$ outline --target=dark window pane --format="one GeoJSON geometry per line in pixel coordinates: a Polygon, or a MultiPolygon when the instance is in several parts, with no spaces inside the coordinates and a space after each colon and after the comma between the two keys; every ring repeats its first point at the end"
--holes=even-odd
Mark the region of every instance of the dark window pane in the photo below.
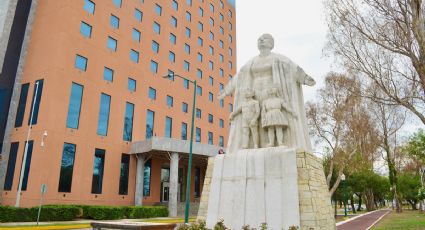
{"type": "Polygon", "coordinates": [[[199,198],[200,196],[200,188],[201,182],[200,184],[201,171],[199,167],[195,167],[195,189],[194,194],[195,198],[199,198]]]}
{"type": "Polygon", "coordinates": [[[4,190],[8,191],[11,190],[13,184],[14,174],[16,163],[17,153],[19,146],[19,142],[13,142],[11,144],[8,162],[7,169],[6,173],[4,186],[4,190]]]}
{"type": "Polygon", "coordinates": [[[154,124],[154,119],[155,113],[153,111],[149,110],[147,110],[146,127],[146,139],[148,139],[152,137],[153,136],[154,124]]]}
{"type": "Polygon", "coordinates": [[[70,100],[68,110],[67,120],[66,127],[68,128],[72,128],[77,129],[79,124],[79,118],[81,109],[83,90],[83,86],[80,85],[72,82],[72,86],[70,100]]]}
{"type": "Polygon", "coordinates": [[[149,160],[145,162],[144,169],[143,189],[143,196],[150,196],[150,192],[151,178],[151,160],[149,160]]]}
{"type": "Polygon", "coordinates": [[[27,99],[29,87],[29,83],[22,85],[21,90],[18,107],[15,122],[15,127],[21,127],[23,122],[26,106],[27,99]]]}
{"type": "Polygon", "coordinates": [[[120,171],[119,191],[119,194],[122,195],[126,195],[128,194],[129,170],[130,156],[127,154],[122,154],[121,160],[120,171]]]}
{"type": "Polygon", "coordinates": [[[58,192],[71,192],[72,181],[73,173],[74,162],[76,149],[76,145],[74,144],[65,143],[63,148],[61,166],[59,181],[59,185],[58,192]]]}
{"type": "Polygon", "coordinates": [[[187,140],[187,123],[182,122],[181,131],[181,139],[183,140],[187,140]]]}
{"type": "MultiPolygon", "coordinates": [[[[31,162],[32,156],[33,146],[33,142],[32,140],[28,142],[27,151],[27,156],[25,164],[24,175],[23,179],[22,186],[21,190],[24,191],[28,190],[27,189],[28,180],[30,169],[31,162]]],[[[25,149],[24,150],[25,152],[25,149]]]]}
{"type": "Polygon", "coordinates": [[[99,114],[98,125],[97,134],[100,135],[106,136],[107,135],[108,127],[109,116],[110,108],[110,104],[111,98],[109,95],[101,93],[100,107],[99,114]]]}
{"type": "Polygon", "coordinates": [[[37,80],[34,86],[33,98],[32,99],[30,114],[28,122],[29,125],[31,123],[34,124],[32,125],[37,124],[38,118],[39,110],[41,99],[43,88],[43,86],[44,80],[37,80]],[[34,108],[34,112],[32,116],[32,122],[31,121],[31,116],[33,108],[34,108]],[[37,90],[37,95],[36,93],[37,90]],[[35,104],[34,102],[35,99],[35,104]]]}
{"type": "Polygon", "coordinates": [[[134,108],[134,104],[126,102],[126,108],[124,122],[123,140],[126,141],[131,141],[132,139],[133,120],[134,108]]]}
{"type": "Polygon", "coordinates": [[[197,127],[196,128],[196,134],[195,141],[197,142],[201,142],[201,129],[197,127]]]}
{"type": "Polygon", "coordinates": [[[172,136],[172,118],[168,117],[166,117],[165,126],[165,137],[171,138],[172,136]]]}
{"type": "Polygon", "coordinates": [[[93,170],[92,185],[92,189],[91,193],[96,194],[100,194],[102,193],[102,189],[104,170],[105,154],[105,150],[101,149],[95,149],[94,162],[93,170]]]}

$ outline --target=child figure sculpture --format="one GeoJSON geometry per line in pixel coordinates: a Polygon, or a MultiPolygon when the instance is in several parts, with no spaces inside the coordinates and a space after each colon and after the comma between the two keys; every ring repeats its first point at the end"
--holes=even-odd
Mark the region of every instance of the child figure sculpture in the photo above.
{"type": "Polygon", "coordinates": [[[278,146],[284,146],[283,136],[283,132],[285,128],[286,130],[288,126],[288,117],[283,113],[282,109],[289,113],[296,118],[296,116],[283,99],[278,97],[278,89],[274,87],[267,89],[268,98],[263,101],[261,113],[262,127],[263,128],[267,129],[269,142],[266,147],[275,147],[275,137],[277,137],[278,146]]]}
{"type": "Polygon", "coordinates": [[[255,94],[253,90],[249,88],[245,88],[243,92],[245,99],[241,104],[235,111],[230,114],[230,120],[232,121],[234,117],[240,113],[242,114],[242,126],[243,130],[242,135],[242,148],[249,148],[249,144],[250,134],[252,135],[254,149],[259,147],[258,128],[258,120],[260,113],[260,109],[259,102],[253,98],[255,94]]]}

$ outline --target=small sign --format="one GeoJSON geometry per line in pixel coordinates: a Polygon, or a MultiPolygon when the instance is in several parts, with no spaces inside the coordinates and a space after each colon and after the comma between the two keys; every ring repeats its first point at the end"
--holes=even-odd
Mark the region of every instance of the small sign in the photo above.
{"type": "Polygon", "coordinates": [[[47,185],[46,184],[42,184],[41,187],[41,193],[44,194],[47,192],[47,185]]]}

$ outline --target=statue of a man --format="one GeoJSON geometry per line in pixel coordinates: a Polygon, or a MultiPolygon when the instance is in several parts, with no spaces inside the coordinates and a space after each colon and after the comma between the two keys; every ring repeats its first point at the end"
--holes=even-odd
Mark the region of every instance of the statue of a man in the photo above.
{"type": "MultiPolygon", "coordinates": [[[[256,99],[262,108],[262,102],[268,98],[268,85],[273,85],[277,87],[281,95],[278,96],[288,103],[288,110],[293,111],[293,116],[288,118],[287,137],[284,144],[289,147],[293,147],[305,151],[311,151],[311,145],[306,121],[303,96],[302,91],[302,85],[306,85],[313,86],[315,83],[314,79],[306,74],[299,66],[283,55],[277,54],[271,52],[274,46],[274,38],[269,34],[263,34],[258,40],[258,47],[260,54],[249,61],[241,68],[239,72],[225,87],[220,93],[218,97],[221,99],[230,94],[234,94],[234,105],[237,109],[244,100],[242,93],[243,89],[250,88],[254,90],[256,99]]],[[[242,148],[242,121],[241,116],[236,116],[233,120],[230,131],[227,149],[228,153],[233,153],[242,148]]],[[[265,147],[269,144],[267,131],[262,128],[259,131],[260,148],[265,147]]],[[[249,148],[253,148],[252,144],[249,148]]]]}

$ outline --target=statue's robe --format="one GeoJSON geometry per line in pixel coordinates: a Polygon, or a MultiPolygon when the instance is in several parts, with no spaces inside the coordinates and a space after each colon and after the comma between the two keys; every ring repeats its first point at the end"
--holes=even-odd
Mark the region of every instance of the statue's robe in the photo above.
{"type": "MultiPolygon", "coordinates": [[[[273,82],[272,84],[280,89],[281,96],[288,104],[291,110],[296,114],[297,118],[288,115],[289,125],[285,133],[284,142],[289,147],[293,147],[300,151],[306,151],[311,152],[311,144],[307,126],[302,87],[308,80],[315,81],[309,76],[297,65],[288,58],[279,54],[271,53],[273,63],[272,66],[273,82]]],[[[253,78],[251,70],[254,60],[259,57],[254,57],[243,66],[237,75],[233,77],[224,89],[226,95],[234,94],[234,108],[238,108],[243,99],[241,89],[248,88],[253,88],[253,78]]],[[[230,130],[227,148],[227,153],[234,153],[242,147],[242,123],[241,116],[237,115],[234,119],[231,125],[230,130]]],[[[266,147],[268,139],[266,130],[259,126],[260,142],[260,147],[266,147]]],[[[252,141],[250,141],[251,145],[250,148],[252,148],[252,141]]]]}

